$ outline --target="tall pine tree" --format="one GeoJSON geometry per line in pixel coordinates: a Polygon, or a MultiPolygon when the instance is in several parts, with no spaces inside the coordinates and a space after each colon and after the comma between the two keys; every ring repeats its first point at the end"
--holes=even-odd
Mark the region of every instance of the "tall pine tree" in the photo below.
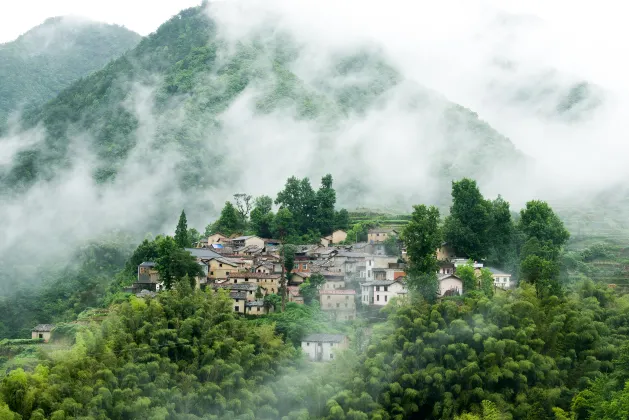
{"type": "Polygon", "coordinates": [[[174,238],[177,245],[181,248],[191,247],[190,240],[188,235],[187,220],[186,215],[184,210],[182,210],[175,232],[175,236],[174,238]]]}

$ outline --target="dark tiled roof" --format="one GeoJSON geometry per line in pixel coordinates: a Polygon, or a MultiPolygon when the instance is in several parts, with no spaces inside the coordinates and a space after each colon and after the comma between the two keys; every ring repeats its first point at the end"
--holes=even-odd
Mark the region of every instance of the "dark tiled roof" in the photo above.
{"type": "Polygon", "coordinates": [[[246,306],[249,307],[263,307],[264,305],[264,301],[261,300],[248,302],[244,305],[246,306]]]}
{"type": "Polygon", "coordinates": [[[196,258],[208,259],[213,258],[220,258],[223,256],[209,249],[205,248],[184,248],[189,252],[196,258]]]}
{"type": "Polygon", "coordinates": [[[492,274],[509,276],[512,274],[510,274],[495,268],[491,267],[487,267],[487,268],[492,274]]]}
{"type": "Polygon", "coordinates": [[[242,283],[236,284],[226,283],[228,284],[214,284],[213,283],[212,288],[217,289],[240,290],[238,291],[253,291],[257,290],[258,286],[257,284],[246,283],[242,283]]]}
{"type": "Polygon", "coordinates": [[[247,295],[247,293],[245,292],[230,292],[230,298],[235,299],[246,299],[247,295]]]}
{"type": "Polygon", "coordinates": [[[141,267],[155,267],[156,265],[156,263],[154,262],[144,262],[139,265],[141,267]]]}
{"type": "Polygon", "coordinates": [[[282,276],[279,274],[255,273],[251,272],[239,272],[237,273],[230,273],[230,278],[241,279],[278,279],[282,276]]]}
{"type": "Polygon", "coordinates": [[[346,336],[342,334],[334,334],[318,333],[314,333],[316,334],[311,334],[303,338],[301,342],[332,342],[336,343],[340,342],[344,340],[346,336]]]}
{"type": "Polygon", "coordinates": [[[53,330],[55,326],[52,324],[40,324],[36,326],[32,331],[39,332],[49,332],[53,330]]]}
{"type": "Polygon", "coordinates": [[[347,289],[332,289],[328,290],[320,290],[319,293],[321,295],[355,295],[356,291],[355,290],[347,289]]]}
{"type": "Polygon", "coordinates": [[[377,280],[375,281],[370,281],[362,283],[360,284],[363,286],[388,286],[396,282],[394,281],[396,280],[377,280]]]}

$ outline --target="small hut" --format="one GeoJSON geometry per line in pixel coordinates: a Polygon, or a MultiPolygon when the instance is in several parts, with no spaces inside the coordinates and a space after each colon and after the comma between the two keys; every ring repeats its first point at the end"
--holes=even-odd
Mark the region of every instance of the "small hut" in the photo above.
{"type": "Polygon", "coordinates": [[[32,331],[32,339],[43,339],[46,344],[50,339],[52,330],[53,330],[55,326],[51,324],[38,324],[32,331]]]}

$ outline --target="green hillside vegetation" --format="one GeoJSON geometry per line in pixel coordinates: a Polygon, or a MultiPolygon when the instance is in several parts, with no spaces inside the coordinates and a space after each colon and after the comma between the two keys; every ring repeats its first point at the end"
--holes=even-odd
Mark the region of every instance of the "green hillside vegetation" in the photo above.
{"type": "MultiPolygon", "coordinates": [[[[282,33],[239,41],[232,50],[217,34],[216,25],[200,7],[183,11],[167,22],[130,52],[99,71],[75,83],[44,106],[26,114],[22,122],[27,128],[42,123],[47,131],[46,141],[18,153],[11,171],[0,175],[0,182],[14,189],[26,188],[37,179],[49,179],[72,162],[73,151],[68,148],[70,139],[76,134],[87,131],[91,136],[85,139],[98,158],[92,175],[100,182],[111,180],[123,165],[138,141],[136,134],[140,121],[126,102],[140,83],[154,88],[154,101],[149,109],[154,119],[155,134],[151,148],[155,153],[173,146],[184,156],[177,169],[179,183],[185,191],[203,191],[208,187],[238,179],[240,171],[233,166],[220,115],[247,89],[254,95],[254,113],[261,116],[280,110],[295,121],[312,121],[313,132],[321,131],[320,142],[330,142],[338,128],[352,116],[360,116],[392,101],[397,90],[404,90],[409,98],[405,105],[408,110],[417,114],[418,122],[428,113],[434,116],[435,109],[444,109],[434,124],[434,132],[443,136],[443,153],[437,153],[432,171],[442,177],[445,189],[453,177],[473,176],[480,180],[489,175],[488,168],[506,162],[512,167],[525,160],[508,140],[478,118],[476,114],[421,87],[408,82],[375,50],[368,49],[336,58],[329,69],[316,80],[307,83],[292,72],[292,66],[299,57],[299,49],[288,34],[282,33]],[[341,87],[327,82],[331,78],[342,80],[341,87]]],[[[357,175],[338,187],[349,202],[359,196],[366,187],[357,175]]],[[[323,151],[311,160],[317,162],[326,156],[323,151]]]]}
{"type": "MultiPolygon", "coordinates": [[[[55,304],[37,316],[58,316],[68,321],[53,331],[52,343],[44,345],[27,339],[0,341],[0,415],[4,418],[54,419],[79,418],[124,419],[293,419],[297,420],[416,419],[613,420],[629,417],[629,295],[583,277],[566,281],[566,262],[576,258],[576,251],[564,248],[570,236],[548,203],[532,200],[514,221],[507,201],[485,199],[472,179],[453,182],[450,214],[442,221],[437,208],[417,204],[401,233],[410,258],[407,270],[408,297],[394,298],[379,314],[363,310],[364,319],[333,323],[312,298],[305,305],[273,303],[276,313],[254,318],[235,314],[226,291],[192,290],[188,270],[172,270],[186,260],[178,251],[189,245],[191,230],[182,211],[175,236],[142,242],[110,283],[78,277],[89,289],[74,283],[76,294],[49,288],[47,299],[55,304]],[[446,236],[457,251],[487,257],[500,267],[516,264],[519,287],[494,294],[491,274],[482,270],[479,287],[471,265],[456,269],[464,283],[465,295],[437,299],[435,293],[436,248],[446,236]],[[147,299],[119,293],[139,262],[155,258],[161,275],[173,274],[167,290],[147,299]],[[335,355],[333,362],[322,364],[304,361],[300,340],[310,332],[345,333],[351,340],[350,348],[335,355]],[[82,309],[81,296],[98,297],[107,310],[82,309]]],[[[330,176],[325,176],[317,193],[305,195],[318,198],[313,214],[327,217],[303,217],[309,213],[290,212],[291,199],[311,190],[307,182],[292,177],[276,198],[282,207],[273,217],[298,229],[309,229],[309,223],[330,229],[336,219],[330,176]]],[[[624,250],[592,245],[580,254],[575,267],[623,254],[624,250]]],[[[83,276],[108,260],[114,266],[119,257],[110,250],[95,248],[86,251],[83,276]]],[[[3,317],[16,329],[25,297],[4,302],[3,317]]],[[[217,223],[232,220],[247,229],[256,217],[237,217],[243,201],[236,201],[233,215],[217,223]]],[[[268,197],[256,200],[258,209],[268,208],[268,197]]],[[[48,301],[31,294],[33,302],[48,301]]]]}
{"type": "Polygon", "coordinates": [[[43,23],[22,35],[14,41],[0,45],[0,122],[11,112],[23,107],[27,109],[41,105],[78,80],[103,67],[111,60],[116,58],[137,45],[141,38],[138,34],[120,26],[80,20],[68,17],[49,18],[43,23]]]}

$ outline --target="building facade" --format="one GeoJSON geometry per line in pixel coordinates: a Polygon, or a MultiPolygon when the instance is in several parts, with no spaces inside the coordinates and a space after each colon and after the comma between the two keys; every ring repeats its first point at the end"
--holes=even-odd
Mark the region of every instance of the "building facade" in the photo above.
{"type": "Polygon", "coordinates": [[[341,321],[356,319],[356,307],[355,298],[356,294],[355,290],[340,290],[320,290],[319,294],[320,300],[320,306],[322,311],[332,314],[335,319],[341,321]]]}
{"type": "Polygon", "coordinates": [[[333,360],[337,356],[339,352],[349,347],[349,343],[347,337],[341,334],[310,334],[302,339],[301,346],[302,351],[305,353],[310,361],[323,362],[333,360]]]}

